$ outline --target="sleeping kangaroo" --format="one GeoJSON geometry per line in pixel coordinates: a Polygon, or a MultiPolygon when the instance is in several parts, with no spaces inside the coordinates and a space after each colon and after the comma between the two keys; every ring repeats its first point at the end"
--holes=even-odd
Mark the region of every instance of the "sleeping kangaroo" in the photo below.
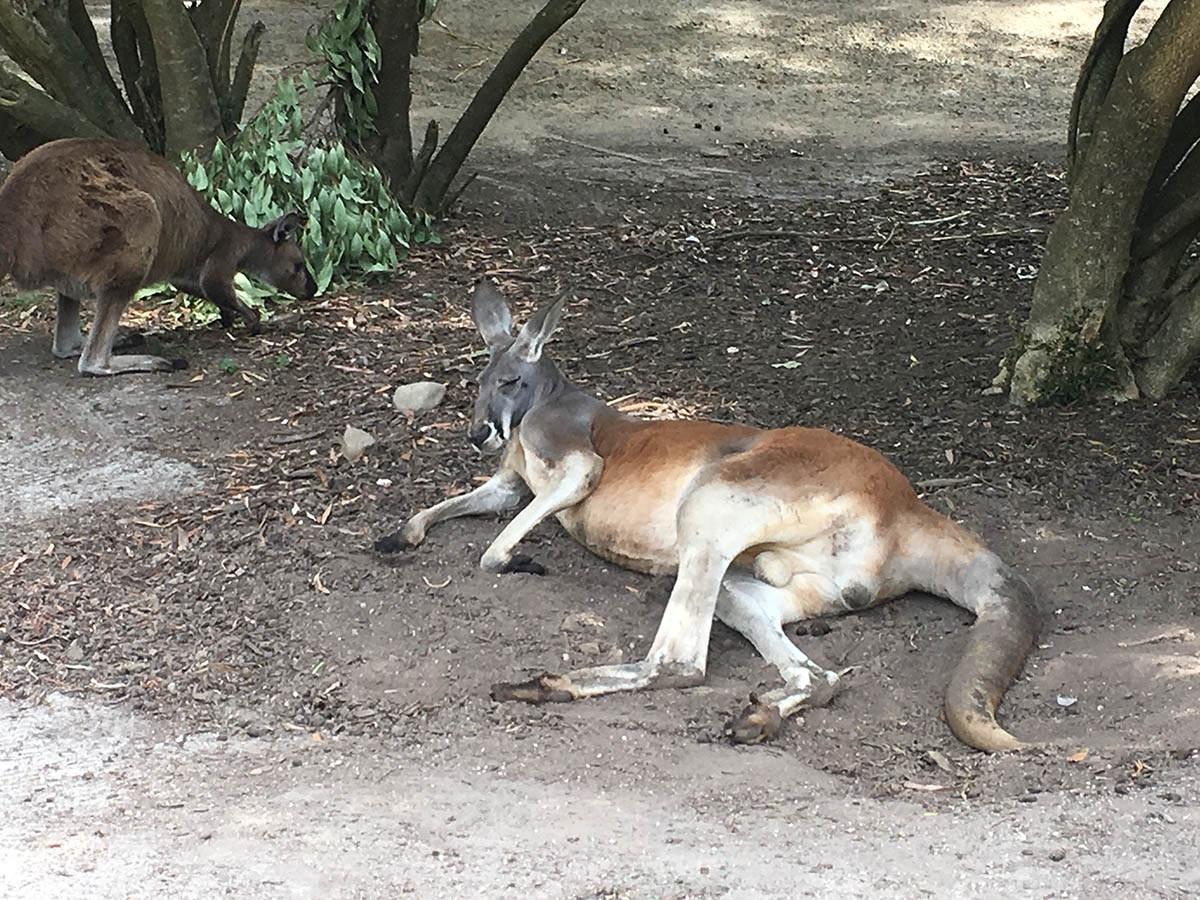
{"type": "Polygon", "coordinates": [[[215,303],[227,328],[239,313],[253,332],[259,330],[259,317],[235,295],[232,279],[239,270],[253,275],[301,300],[311,299],[317,288],[294,237],[303,222],[291,212],[257,230],[219,214],[167,160],[138,145],[103,139],[64,139],[47,143],[22,156],[0,188],[0,280],[9,274],[22,290],[52,285],[59,291],[53,354],[61,359],[79,355],[78,371],[88,376],[173,369],[173,362],[151,355],[116,355],[112,353],[120,317],[136,290],[163,281],[215,303]],[[95,296],[97,312],[85,343],[79,321],[80,299],[95,296]]]}
{"type": "Polygon", "coordinates": [[[996,722],[996,709],[1036,638],[1039,617],[1029,585],[971,533],[923,504],[901,472],[873,449],[821,429],[794,427],[769,430],[704,421],[645,421],[626,416],[573,386],[542,352],[562,313],[562,299],[536,313],[514,337],[507,303],[488,283],[481,283],[473,293],[472,316],[490,350],[468,439],[482,452],[505,451],[499,471],[484,485],[415,514],[399,533],[402,544],[419,545],[431,525],[452,517],[513,509],[533,495],[484,552],[481,563],[486,572],[537,571],[526,557],[513,556],[518,542],[543,519],[553,514],[577,541],[606,560],[649,574],[676,572],[676,579],[648,656],[639,662],[591,667],[492,688],[499,700],[566,701],[621,691],[698,685],[703,682],[713,615],[742,634],[778,670],[784,686],[757,697],[727,729],[733,739],[751,743],[772,736],[796,709],[828,703],[838,687],[838,675],[815,664],[786,637],[783,625],[802,619],[864,609],[917,589],[937,594],[976,614],[964,656],[951,676],[944,707],[952,733],[975,749],[998,751],[1026,747],[996,722]]]}

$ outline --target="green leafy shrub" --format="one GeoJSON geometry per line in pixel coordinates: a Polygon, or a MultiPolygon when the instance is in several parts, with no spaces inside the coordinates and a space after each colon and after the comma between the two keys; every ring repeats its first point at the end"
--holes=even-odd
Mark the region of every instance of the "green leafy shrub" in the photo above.
{"type": "MultiPolygon", "coordinates": [[[[426,217],[413,221],[391,194],[380,172],[372,164],[347,154],[340,141],[319,141],[309,144],[300,138],[303,128],[298,87],[292,78],[279,79],[274,96],[228,145],[218,141],[207,161],[190,154],[184,158],[183,170],[190,183],[219,210],[255,228],[292,209],[307,215],[307,224],[300,241],[321,294],[333,283],[391,272],[398,264],[397,247],[406,248],[414,242],[437,241],[426,217]]],[[[236,282],[244,301],[261,311],[264,299],[274,293],[270,288],[254,286],[241,275],[236,282]]],[[[313,91],[312,79],[305,73],[300,77],[305,91],[313,91]]]]}
{"type": "Polygon", "coordinates": [[[378,109],[374,90],[378,83],[380,51],[368,14],[369,0],[338,0],[333,9],[315,32],[308,35],[305,46],[324,60],[325,68],[320,80],[328,83],[338,111],[337,119],[345,139],[354,146],[361,147],[368,135],[376,131],[374,122],[378,109]]]}

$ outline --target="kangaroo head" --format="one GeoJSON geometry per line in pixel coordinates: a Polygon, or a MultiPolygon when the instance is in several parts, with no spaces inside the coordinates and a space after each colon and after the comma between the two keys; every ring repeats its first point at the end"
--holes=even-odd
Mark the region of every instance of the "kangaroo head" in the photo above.
{"type": "Polygon", "coordinates": [[[511,334],[512,318],[506,301],[488,281],[482,281],[475,289],[472,300],[472,317],[490,351],[489,362],[477,379],[480,387],[468,440],[481,451],[495,452],[502,448],[526,414],[540,403],[561,379],[554,364],[542,355],[545,342],[557,327],[565,297],[541,309],[527,321],[515,338],[511,334]]]}
{"type": "Polygon", "coordinates": [[[244,262],[245,271],[300,300],[309,300],[316,294],[316,284],[309,272],[301,249],[296,239],[304,224],[302,217],[297,212],[288,212],[257,230],[261,238],[244,262]]]}

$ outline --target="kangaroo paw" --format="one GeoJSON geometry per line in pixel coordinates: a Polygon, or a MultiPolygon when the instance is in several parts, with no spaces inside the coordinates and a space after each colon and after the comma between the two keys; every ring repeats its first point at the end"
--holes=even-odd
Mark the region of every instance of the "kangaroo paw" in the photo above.
{"type": "Polygon", "coordinates": [[[493,685],[490,691],[491,698],[499,702],[516,701],[537,704],[548,702],[568,702],[576,698],[570,689],[571,682],[566,677],[545,673],[543,675],[525,682],[515,683],[498,683],[493,685]]]}
{"type": "Polygon", "coordinates": [[[760,701],[757,696],[751,694],[749,703],[738,716],[726,723],[724,733],[731,742],[749,744],[773,740],[783,728],[783,719],[777,707],[760,701]]]}

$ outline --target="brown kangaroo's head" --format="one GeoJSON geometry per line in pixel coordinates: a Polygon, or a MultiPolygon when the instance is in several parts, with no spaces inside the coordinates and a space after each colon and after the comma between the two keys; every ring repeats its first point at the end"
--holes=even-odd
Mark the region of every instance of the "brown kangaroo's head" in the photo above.
{"type": "Polygon", "coordinates": [[[472,300],[472,317],[490,350],[489,362],[477,379],[481,385],[468,438],[476,448],[485,452],[496,452],[502,448],[526,414],[546,399],[564,381],[554,364],[542,355],[545,342],[556,329],[565,297],[541,309],[528,320],[515,338],[511,336],[512,318],[506,302],[490,282],[482,281],[475,289],[472,300]]]}
{"type": "Polygon", "coordinates": [[[303,218],[297,212],[289,212],[256,230],[260,236],[242,262],[242,270],[301,300],[311,299],[316,294],[316,284],[309,272],[302,252],[295,238],[303,226],[303,218]]]}

